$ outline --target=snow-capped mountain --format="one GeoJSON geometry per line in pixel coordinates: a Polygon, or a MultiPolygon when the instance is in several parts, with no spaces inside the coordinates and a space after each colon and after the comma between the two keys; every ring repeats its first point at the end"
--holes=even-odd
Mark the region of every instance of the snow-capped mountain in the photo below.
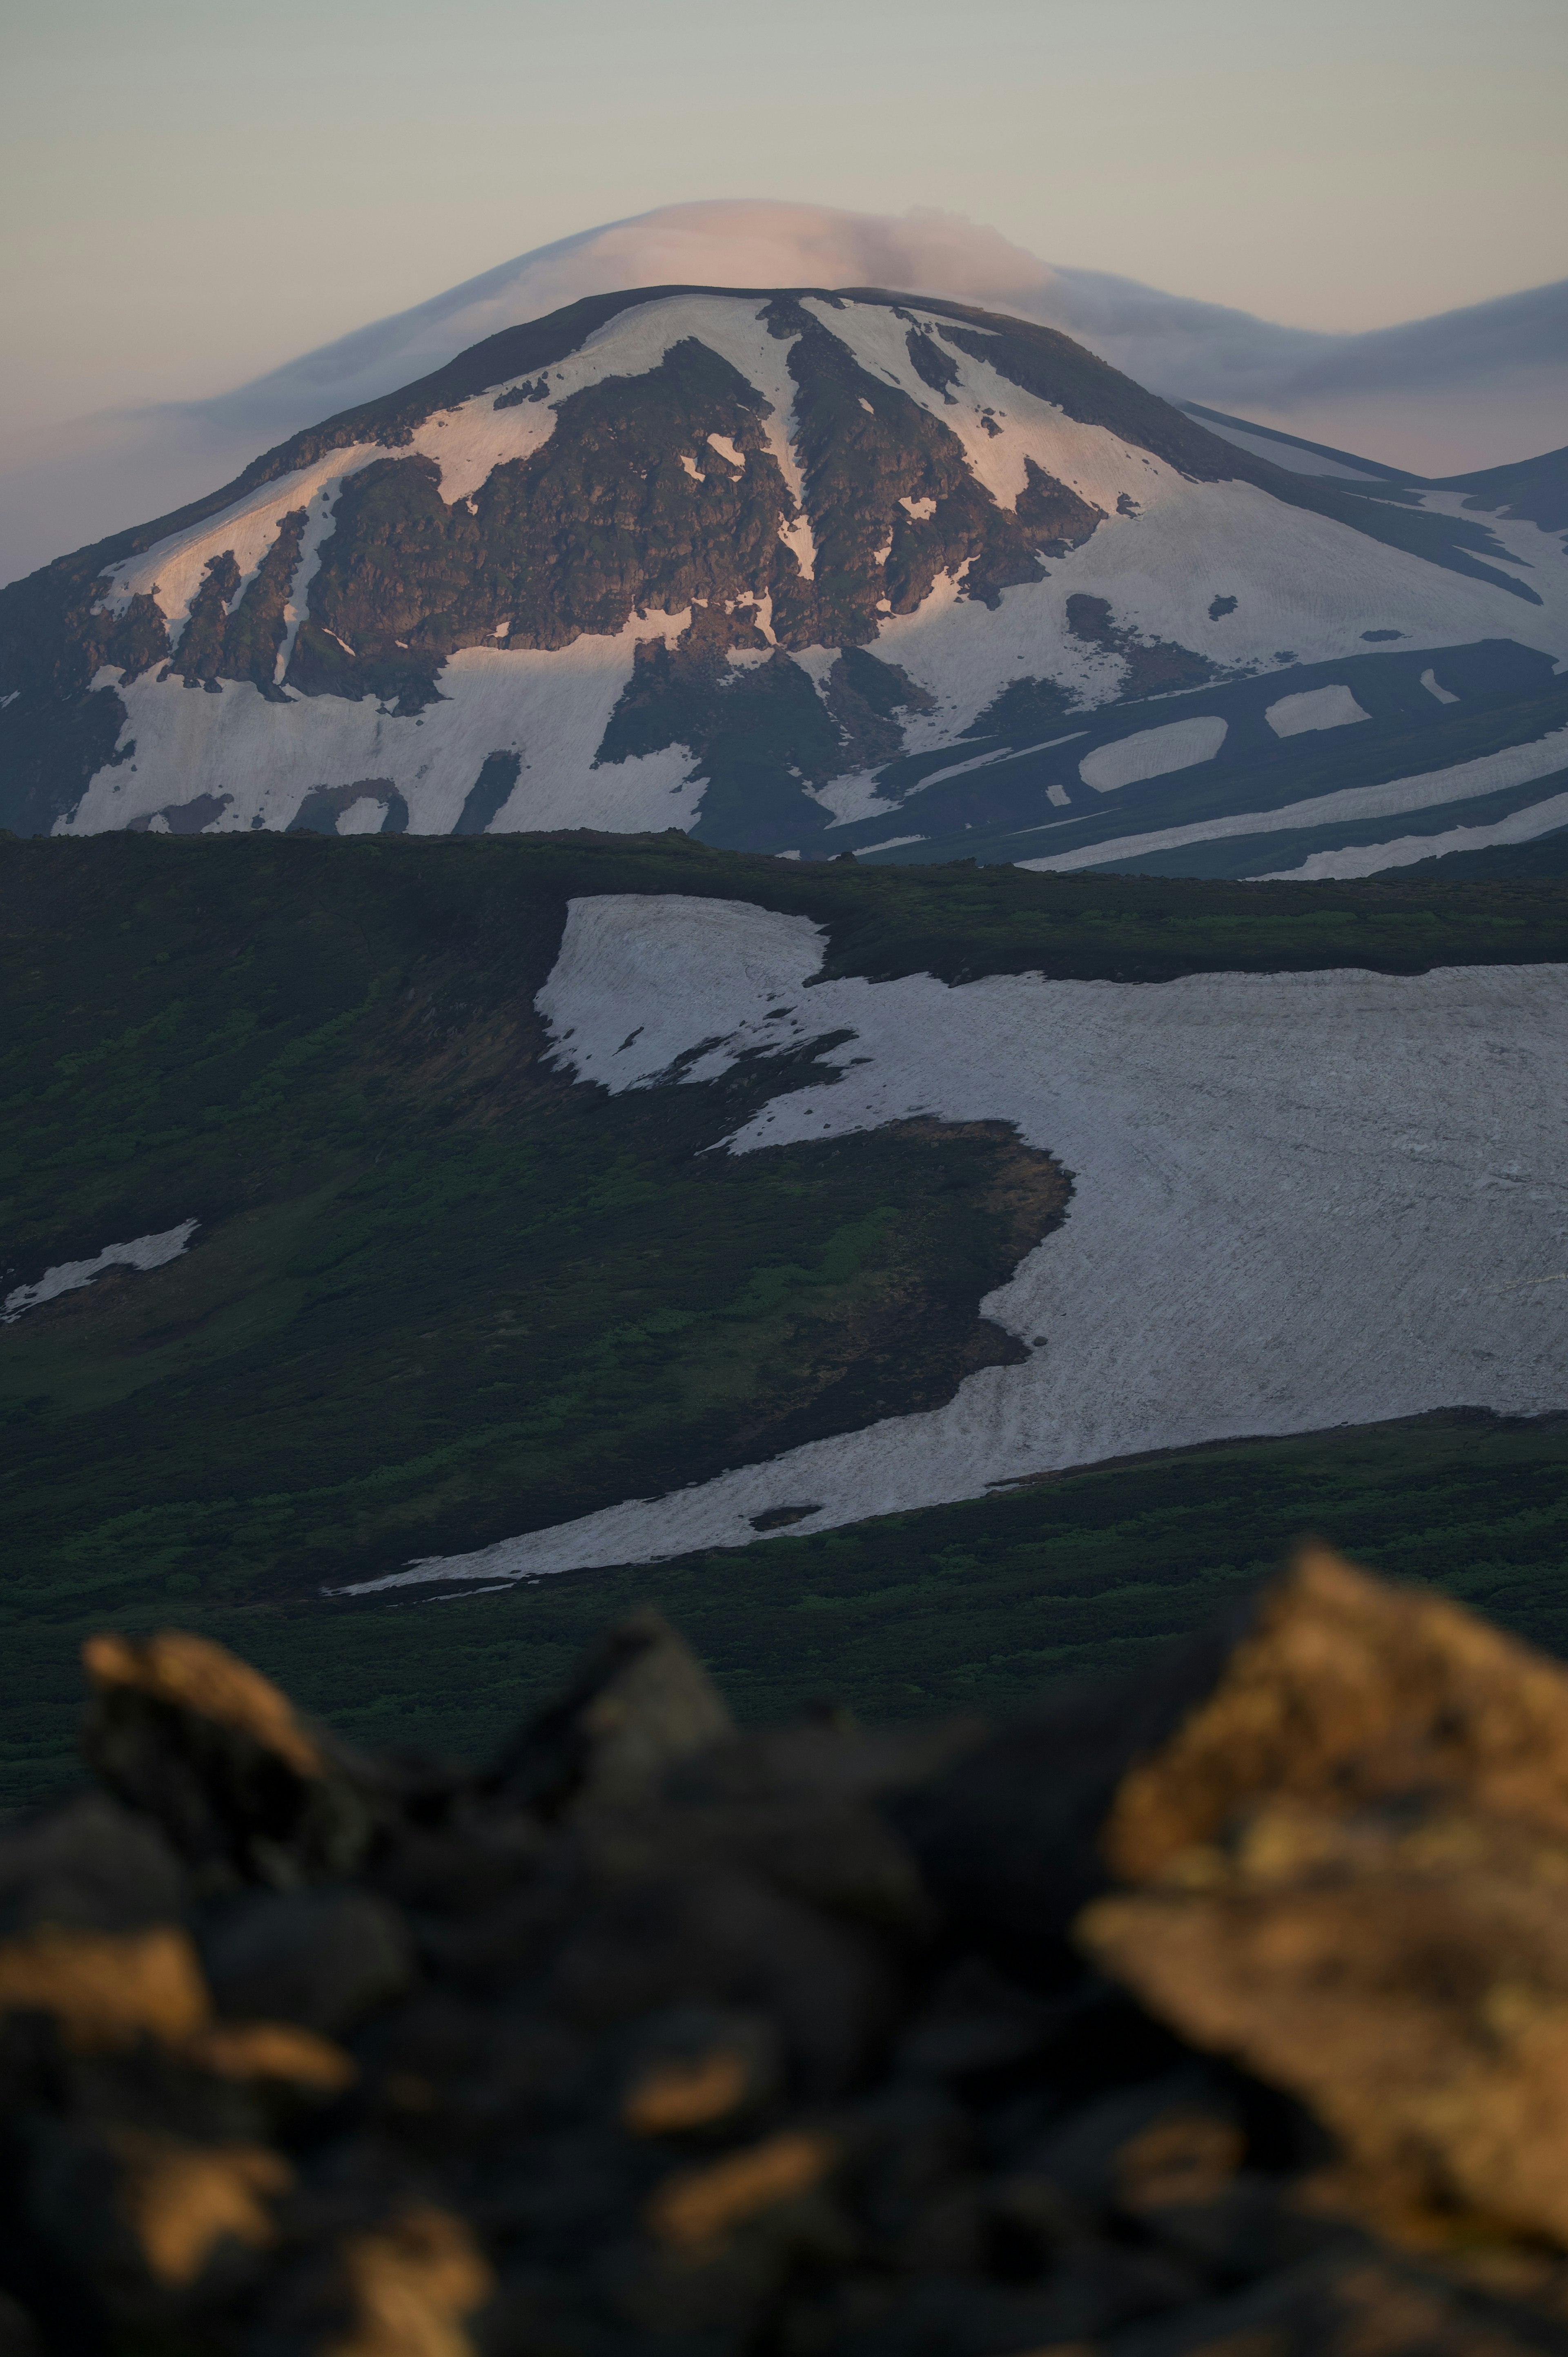
{"type": "Polygon", "coordinates": [[[336,833],[686,829],[711,842],[788,856],[994,859],[1230,874],[1353,874],[1535,839],[1568,824],[1568,607],[1561,457],[1434,486],[1219,414],[1173,407],[1051,329],[970,307],[883,292],[648,288],[591,299],[489,339],[420,382],[294,436],[206,501],[57,563],[0,594],[0,820],[23,833],[307,828],[336,833]]]}

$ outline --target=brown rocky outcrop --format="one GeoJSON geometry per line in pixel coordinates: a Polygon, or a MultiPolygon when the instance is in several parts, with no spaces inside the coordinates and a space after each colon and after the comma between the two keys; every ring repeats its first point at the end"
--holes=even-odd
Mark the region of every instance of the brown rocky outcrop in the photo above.
{"type": "Polygon", "coordinates": [[[0,2352],[26,2357],[1519,2357],[1568,2348],[1568,1673],[1424,1590],[1394,1588],[1316,1547],[1208,1634],[1122,1688],[1049,1699],[1031,1721],[860,1731],[834,1717],[759,1733],[738,1730],[694,1655],[651,1613],[610,1631],[562,1695],[484,1771],[355,1760],[244,1664],[188,1635],[92,1641],[87,1746],[113,1784],[0,1829],[0,2352]]]}

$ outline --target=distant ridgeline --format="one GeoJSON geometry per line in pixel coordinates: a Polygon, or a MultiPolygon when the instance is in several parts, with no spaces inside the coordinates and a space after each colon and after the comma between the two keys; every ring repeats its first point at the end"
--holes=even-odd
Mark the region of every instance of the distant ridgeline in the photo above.
{"type": "Polygon", "coordinates": [[[70,1769],[72,1634],[177,1620],[235,1638],[357,1735],[487,1742],[607,1613],[651,1594],[671,1604],[757,1716],[833,1692],[876,1717],[1004,1701],[1070,1670],[1113,1667],[1203,1616],[1303,1528],[1326,1527],[1393,1569],[1407,1562],[1564,1651],[1563,1130],[1568,884],[1409,881],[1263,885],[975,867],[808,866],[715,849],[674,832],[412,843],[266,834],[0,841],[0,1411],[6,1678],[0,1792],[21,1798],[70,1769]],[[322,1646],[323,1620],[350,1618],[351,1641],[322,1646]]]}
{"type": "Polygon", "coordinates": [[[1054,330],[962,306],[883,291],[657,289],[599,296],[489,339],[421,382],[294,436],[204,501],[60,560],[0,593],[0,823],[23,833],[298,831],[442,835],[572,828],[691,832],[710,844],[815,861],[843,851],[893,865],[952,859],[1214,876],[1349,877],[1441,860],[1449,875],[1559,873],[1568,835],[1568,455],[1437,483],[1150,394],[1054,330]]]}

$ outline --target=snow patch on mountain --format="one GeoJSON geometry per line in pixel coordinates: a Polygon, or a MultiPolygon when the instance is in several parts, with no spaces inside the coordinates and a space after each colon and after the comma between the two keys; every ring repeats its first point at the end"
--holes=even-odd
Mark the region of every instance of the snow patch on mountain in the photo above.
{"type": "Polygon", "coordinates": [[[517,783],[490,829],[509,833],[591,824],[628,833],[693,825],[703,789],[690,780],[693,754],[681,744],[601,768],[595,763],[598,744],[630,673],[637,640],[678,635],[690,622],[690,611],[636,619],[616,637],[585,637],[552,652],[473,648],[456,653],[442,673],[442,695],[416,720],[396,718],[368,700],[317,695],[278,706],[248,683],[225,682],[220,696],[195,694],[147,673],[118,688],[128,711],[120,743],[134,754],[98,771],[76,813],[56,823],[55,834],[95,834],[206,792],[232,798],[208,832],[233,832],[257,825],[286,830],[310,790],[368,779],[385,780],[407,802],[412,834],[450,834],[486,759],[494,751],[517,751],[522,759],[517,783]]]}
{"type": "Polygon", "coordinates": [[[1381,844],[1355,845],[1312,855],[1297,867],[1273,871],[1252,880],[1311,881],[1364,877],[1450,855],[1531,841],[1568,826],[1568,793],[1554,795],[1489,824],[1450,828],[1437,834],[1402,836],[1381,844]]]}
{"type": "Polygon", "coordinates": [[[0,1302],[0,1324],[11,1324],[29,1310],[91,1284],[96,1276],[113,1267],[125,1267],[145,1272],[166,1265],[184,1253],[199,1222],[194,1216],[166,1231],[109,1245],[91,1257],[50,1266],[37,1282],[14,1288],[0,1302]]]}
{"type": "MultiPolygon", "coordinates": [[[[1032,463],[1103,512],[1090,540],[988,608],[943,572],[915,613],[883,616],[874,650],[930,696],[930,708],[899,713],[906,753],[962,752],[962,736],[1015,681],[1048,680],[1078,711],[1100,710],[1133,688],[1126,649],[1136,640],[1194,655],[1228,676],[1365,656],[1367,623],[1431,649],[1501,638],[1561,657],[1568,649],[1568,572],[1556,542],[1531,523],[1500,517],[1487,526],[1545,602],[1537,607],[1237,481],[1197,482],[1106,428],[1076,422],[942,335],[943,321],[923,307],[807,298],[806,308],[873,376],[902,392],[959,437],[975,476],[1004,508],[1016,502],[1032,463]],[[910,325],[938,339],[954,371],[944,393],[924,382],[909,358],[910,325]],[[1075,598],[1103,600],[1109,620],[1090,628],[1075,598]]],[[[649,614],[618,632],[546,651],[486,646],[456,653],[438,673],[438,700],[416,717],[334,694],[270,699],[227,679],[209,695],[148,673],[119,688],[129,715],[115,750],[57,833],[114,827],[209,794],[231,797],[214,826],[288,825],[308,792],[372,776],[397,788],[415,834],[450,829],[490,751],[518,750],[524,768],[496,829],[564,823],[614,828],[696,824],[703,795],[684,747],[595,767],[595,754],[630,671],[637,640],[674,635],[685,621],[649,614]]],[[[258,490],[104,575],[103,601],[121,609],[137,594],[155,596],[177,639],[210,560],[232,550],[243,594],[287,512],[307,511],[273,685],[282,683],[347,479],[371,463],[432,458],[447,503],[471,499],[491,474],[547,443],[562,401],[592,384],[647,373],[679,342],[694,338],[727,361],[768,404],[759,425],[802,512],[781,528],[805,575],[815,574],[815,545],[797,447],[790,335],[773,335],[761,298],[707,294],[658,298],[620,310],[526,390],[542,393],[497,408],[494,386],[424,421],[407,446],[355,445],[258,490]]],[[[897,811],[901,800],[852,751],[853,770],[810,789],[841,825],[897,811]]],[[[1319,687],[1272,707],[1276,734],[1360,717],[1349,690],[1319,687]]],[[[745,463],[746,453],[710,436],[684,457],[690,471],[745,463]]],[[[795,650],[793,657],[824,693],[837,648],[795,650]]],[[[1461,511],[1460,495],[1431,494],[1444,513],[1461,511]]]]}
{"type": "Polygon", "coordinates": [[[492,388],[450,410],[426,420],[413,435],[411,449],[434,459],[439,467],[441,496],[449,507],[472,497],[499,465],[525,461],[552,436],[557,420],[554,406],[529,401],[498,409],[492,388]]]}
{"type": "Polygon", "coordinates": [[[522,1576],[757,1541],[751,1518],[789,1499],[821,1501],[805,1532],[982,1493],[993,1483],[1143,1451],[1398,1416],[1463,1404],[1528,1415],[1568,1405],[1568,1332],[1555,1308],[1568,1228],[1568,1107],[1556,1082],[1568,1007],[1568,968],[1471,968],[1395,977],[1357,972],[1198,975],[1152,986],[1000,975],[950,988],[932,978],[817,981],[824,937],[808,920],[735,902],[618,895],[573,902],[557,966],[540,996],[561,1066],[617,1092],[677,1077],[688,1084],[725,1070],[737,1056],[851,1032],[821,1054],[836,1078],[778,1096],[726,1142],[732,1153],[857,1133],[921,1111],[949,1121],[1005,1120],[1076,1174],[1069,1216],[982,1307],[1030,1348],[1025,1362],[972,1374],[947,1406],[825,1440],[660,1499],[639,1501],[369,1584],[522,1576]]]}
{"type": "Polygon", "coordinates": [[[1094,749],[1079,763],[1082,781],[1102,794],[1131,783],[1170,773],[1214,759],[1228,735],[1228,722],[1218,716],[1197,716],[1129,736],[1094,749]]]}
{"type": "MultiPolygon", "coordinates": [[[[1016,864],[1032,870],[1066,872],[1103,864],[1120,865],[1142,856],[1219,839],[1280,832],[1339,822],[1356,822],[1463,801],[1549,777],[1568,765],[1568,728],[1560,728],[1540,738],[1442,770],[1369,786],[1347,789],[1268,810],[1236,813],[1188,824],[1114,838],[1074,851],[1024,860],[1016,864]]],[[[1372,873],[1368,868],[1339,872],[1372,873]]]]}
{"type": "Polygon", "coordinates": [[[1369,719],[1370,716],[1358,704],[1349,686],[1336,683],[1284,697],[1268,706],[1264,717],[1275,736],[1283,738],[1303,733],[1334,727],[1369,719]]]}
{"type": "Polygon", "coordinates": [[[119,613],[138,595],[152,596],[168,624],[175,644],[209,561],[227,551],[234,554],[241,575],[240,586],[230,601],[231,611],[255,576],[285,514],[303,507],[310,511],[311,523],[295,577],[295,597],[302,600],[330,520],[333,499],[345,479],[389,454],[374,444],[357,444],[261,487],[199,525],[167,536],[107,572],[101,603],[104,610],[119,613]]]}

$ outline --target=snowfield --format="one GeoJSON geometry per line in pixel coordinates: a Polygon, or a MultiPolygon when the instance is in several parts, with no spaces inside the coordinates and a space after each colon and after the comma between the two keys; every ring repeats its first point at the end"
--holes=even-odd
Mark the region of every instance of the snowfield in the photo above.
{"type": "Polygon", "coordinates": [[[1466,1405],[1528,1415],[1567,1405],[1568,1114],[1559,1080],[1568,1014],[1568,967],[1465,968],[1396,978],[1361,972],[1199,975],[1154,986],[995,976],[954,988],[929,978],[812,983],[824,943],[813,922],[736,901],[606,896],[573,903],[558,963],[539,998],[561,1068],[614,1091],[654,1085],[680,1056],[686,1085],[721,1071],[747,1049],[778,1051],[840,1029],[854,1036],[822,1055],[838,1080],[779,1096],[725,1144],[737,1154],[868,1129],[914,1114],[1007,1121],[1075,1175],[1069,1216],[984,1303],[984,1311],[1030,1347],[1026,1362],[972,1374],[947,1406],[813,1444],[658,1500],[637,1500],[463,1556],[428,1559],[371,1586],[515,1577],[757,1540],[751,1519],[785,1501],[817,1504],[797,1533],[970,1496],[1026,1475],[1229,1437],[1288,1433],[1466,1405]]]}
{"type": "Polygon", "coordinates": [[[129,713],[122,741],[135,748],[133,759],[98,771],[75,815],[53,832],[78,835],[126,826],[133,819],[209,793],[229,801],[208,833],[288,827],[312,787],[373,780],[390,784],[405,797],[413,834],[450,834],[489,755],[516,750],[522,764],[514,791],[493,823],[494,832],[521,832],[585,824],[630,833],[694,824],[703,786],[689,780],[693,756],[680,745],[595,770],[595,753],[630,672],[637,639],[676,638],[690,621],[690,610],[633,622],[618,638],[585,636],[555,653],[471,647],[456,654],[440,675],[441,698],[418,719],[394,717],[373,702],[323,695],[277,706],[249,683],[225,682],[220,697],[194,694],[151,673],[119,689],[129,713]]]}

